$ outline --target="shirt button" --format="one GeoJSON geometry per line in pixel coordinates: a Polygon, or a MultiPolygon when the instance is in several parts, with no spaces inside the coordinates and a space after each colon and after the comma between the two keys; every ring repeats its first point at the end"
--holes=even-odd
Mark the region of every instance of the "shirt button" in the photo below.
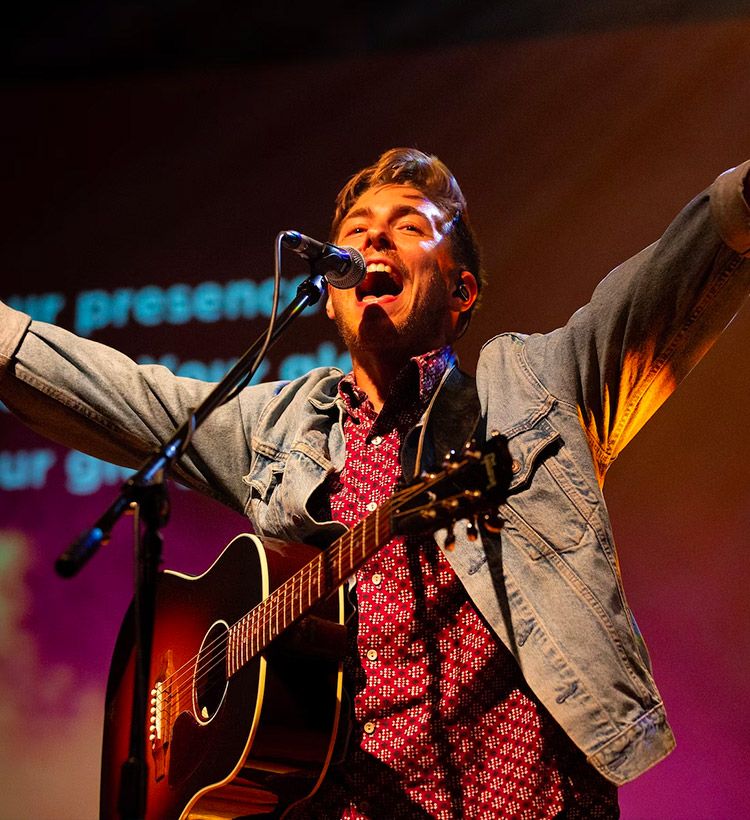
{"type": "Polygon", "coordinates": [[[372,501],[366,505],[366,509],[371,512],[377,509],[378,506],[376,502],[372,501]]]}
{"type": "Polygon", "coordinates": [[[383,440],[382,436],[378,435],[377,435],[372,438],[371,443],[371,444],[375,446],[379,446],[382,442],[383,440]]]}
{"type": "Polygon", "coordinates": [[[511,470],[513,474],[518,473],[521,468],[521,464],[518,460],[514,459],[513,458],[511,465],[511,470]]]}
{"type": "Polygon", "coordinates": [[[369,721],[364,724],[363,729],[366,734],[370,735],[374,733],[375,729],[375,723],[369,721]]]}
{"type": "Polygon", "coordinates": [[[381,574],[379,573],[374,573],[371,579],[372,583],[376,586],[380,586],[380,583],[381,585],[383,579],[381,574]]]}
{"type": "Polygon", "coordinates": [[[373,661],[377,660],[378,655],[377,650],[373,649],[369,649],[366,653],[366,656],[369,661],[373,661]]]}

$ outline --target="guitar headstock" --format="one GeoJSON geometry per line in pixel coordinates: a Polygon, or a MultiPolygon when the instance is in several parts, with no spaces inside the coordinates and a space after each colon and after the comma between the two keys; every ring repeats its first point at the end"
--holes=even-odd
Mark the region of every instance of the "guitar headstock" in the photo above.
{"type": "Polygon", "coordinates": [[[498,507],[505,499],[511,478],[511,461],[506,438],[501,435],[495,435],[484,444],[478,445],[473,441],[466,444],[461,454],[453,451],[446,456],[442,470],[436,473],[425,474],[395,494],[392,499],[392,519],[394,531],[404,534],[435,531],[446,527],[451,534],[446,544],[450,549],[453,524],[467,518],[469,522],[467,533],[470,539],[476,537],[480,525],[491,531],[498,531],[503,526],[498,514],[498,507]]]}

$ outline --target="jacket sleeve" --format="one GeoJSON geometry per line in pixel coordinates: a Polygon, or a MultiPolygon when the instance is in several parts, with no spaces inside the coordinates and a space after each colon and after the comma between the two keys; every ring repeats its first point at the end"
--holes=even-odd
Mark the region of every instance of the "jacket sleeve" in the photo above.
{"type": "MultiPolygon", "coordinates": [[[[213,386],[201,381],[176,377],[168,369],[155,365],[138,365],[126,356],[106,346],[79,337],[59,327],[31,320],[28,316],[0,303],[0,399],[26,424],[51,440],[127,467],[138,467],[159,444],[166,442],[213,386]]],[[[251,436],[254,419],[279,386],[268,384],[246,389],[240,396],[215,411],[196,432],[189,448],[175,469],[175,477],[186,484],[208,494],[240,512],[244,510],[248,489],[241,479],[249,470],[251,436]]]]}
{"type": "Polygon", "coordinates": [[[746,298],[750,281],[750,209],[743,195],[743,183],[750,169],[750,161],[721,175],[710,188],[687,205],[659,240],[611,272],[596,288],[590,302],[575,313],[565,326],[549,334],[530,336],[525,349],[532,370],[558,400],[569,404],[577,413],[588,438],[600,480],[612,461],[711,346],[746,298]]]}

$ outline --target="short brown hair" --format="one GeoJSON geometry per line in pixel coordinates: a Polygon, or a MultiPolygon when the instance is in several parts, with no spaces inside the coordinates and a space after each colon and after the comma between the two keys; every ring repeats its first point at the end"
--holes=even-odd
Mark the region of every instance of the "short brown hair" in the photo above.
{"type": "MultiPolygon", "coordinates": [[[[449,236],[454,260],[461,270],[469,271],[475,276],[480,293],[483,277],[479,247],[469,221],[466,200],[453,174],[443,162],[436,157],[413,148],[393,148],[383,153],[374,163],[355,174],[338,193],[330,234],[334,242],[341,223],[358,198],[368,189],[389,184],[410,185],[422,193],[443,212],[450,231],[449,236]]],[[[461,334],[468,324],[473,308],[465,314],[466,320],[460,329],[461,334]]]]}

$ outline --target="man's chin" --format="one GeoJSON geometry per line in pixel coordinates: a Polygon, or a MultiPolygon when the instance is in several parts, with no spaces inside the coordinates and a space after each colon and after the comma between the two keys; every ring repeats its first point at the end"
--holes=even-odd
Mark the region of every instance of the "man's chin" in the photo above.
{"type": "Polygon", "coordinates": [[[363,312],[359,324],[356,328],[342,322],[337,322],[339,333],[348,349],[353,352],[359,351],[371,353],[380,351],[385,352],[403,345],[403,330],[393,323],[391,318],[383,309],[376,305],[372,305],[363,312]]]}
{"type": "Polygon", "coordinates": [[[398,328],[382,310],[377,310],[377,316],[374,310],[367,311],[359,326],[354,342],[360,349],[370,351],[389,350],[400,345],[403,341],[398,328]]]}
{"type": "Polygon", "coordinates": [[[369,357],[376,356],[389,360],[401,359],[406,360],[415,355],[419,355],[444,344],[441,340],[434,323],[426,320],[418,321],[413,316],[401,321],[396,320],[385,310],[378,305],[371,305],[362,313],[359,323],[356,327],[337,320],[337,326],[342,339],[349,350],[355,357],[359,352],[369,357]]]}

